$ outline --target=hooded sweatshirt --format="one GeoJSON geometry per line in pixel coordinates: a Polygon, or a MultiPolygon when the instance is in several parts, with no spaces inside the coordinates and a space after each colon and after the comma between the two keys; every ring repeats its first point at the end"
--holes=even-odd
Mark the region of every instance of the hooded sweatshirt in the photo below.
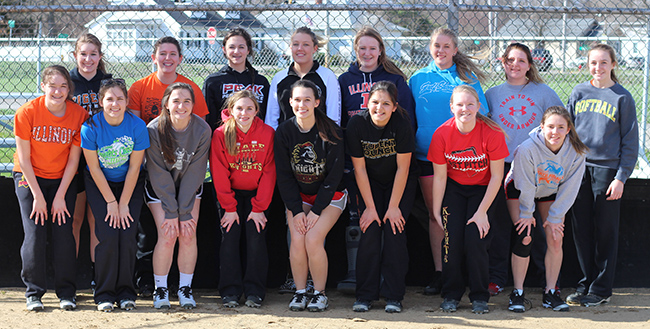
{"type": "Polygon", "coordinates": [[[404,78],[400,75],[387,72],[381,63],[373,72],[364,72],[359,69],[358,63],[354,62],[350,66],[347,72],[340,75],[338,79],[340,86],[342,98],[342,111],[341,126],[346,128],[348,122],[351,117],[367,109],[370,90],[375,83],[381,81],[388,81],[392,82],[397,86],[398,94],[397,103],[407,111],[414,132],[416,128],[414,103],[412,94],[404,78]]]}
{"type": "Polygon", "coordinates": [[[220,115],[227,98],[232,94],[240,90],[249,90],[254,93],[260,106],[259,116],[263,119],[265,116],[269,93],[269,84],[268,80],[254,69],[252,73],[247,69],[240,73],[228,65],[226,65],[217,72],[210,74],[206,79],[203,86],[203,92],[207,105],[209,113],[206,120],[214,131],[218,126],[220,115]],[[255,78],[255,82],[252,81],[252,74],[255,78]]]}
{"type": "MultiPolygon", "coordinates": [[[[410,78],[409,82],[415,103],[415,112],[417,125],[417,129],[415,137],[416,141],[416,159],[423,161],[428,161],[427,156],[432,137],[436,129],[452,117],[449,103],[454,88],[459,85],[466,84],[459,77],[455,63],[448,69],[442,70],[432,61],[429,65],[419,70],[410,78]]],[[[470,85],[477,91],[481,105],[480,113],[487,115],[488,111],[488,106],[480,83],[477,79],[476,82],[470,85]]]]}
{"type": "Polygon", "coordinates": [[[566,213],[574,203],[580,187],[585,168],[585,155],[577,153],[567,135],[557,155],[546,146],[543,132],[539,126],[529,132],[530,138],[522,143],[515,151],[514,159],[510,171],[507,175],[505,182],[506,186],[513,179],[516,188],[521,192],[519,199],[520,218],[532,218],[535,207],[535,199],[557,194],[555,200],[550,207],[547,220],[551,223],[561,223],[566,213]]]}
{"type": "MultiPolygon", "coordinates": [[[[218,200],[221,206],[228,212],[234,212],[238,209],[234,190],[257,191],[256,195],[251,200],[252,212],[262,212],[266,210],[271,202],[276,180],[276,171],[273,148],[274,142],[274,130],[263,122],[259,117],[254,117],[251,126],[246,134],[237,127],[236,134],[237,155],[230,155],[225,146],[224,124],[216,129],[212,138],[212,148],[210,154],[210,167],[218,200]]],[[[231,117],[225,108],[222,112],[221,121],[225,122],[231,117]]]]}
{"type": "Polygon", "coordinates": [[[297,81],[303,79],[311,81],[318,87],[321,92],[320,103],[318,109],[324,112],[331,119],[340,125],[341,121],[341,94],[339,85],[336,76],[330,69],[320,66],[317,61],[313,61],[313,65],[310,71],[301,78],[294,70],[294,62],[287,69],[283,69],[274,76],[271,83],[266,115],[264,122],[275,129],[283,122],[295,116],[289,101],[291,94],[291,86],[297,81]]]}
{"type": "Polygon", "coordinates": [[[113,78],[111,74],[105,74],[98,70],[93,78],[89,80],[80,75],[76,67],[70,71],[70,76],[75,86],[73,96],[73,100],[82,107],[90,114],[99,111],[99,102],[98,93],[101,86],[101,80],[113,78]]]}

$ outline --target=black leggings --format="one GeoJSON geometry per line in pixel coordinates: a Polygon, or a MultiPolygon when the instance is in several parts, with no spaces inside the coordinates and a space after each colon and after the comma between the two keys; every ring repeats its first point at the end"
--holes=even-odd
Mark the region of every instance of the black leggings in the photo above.
{"type": "MultiPolygon", "coordinates": [[[[489,261],[488,248],[490,244],[491,233],[481,240],[478,228],[475,224],[467,225],[468,220],[472,218],[484,197],[487,186],[473,185],[462,185],[448,178],[441,211],[444,231],[445,235],[442,242],[443,264],[442,277],[443,283],[441,296],[446,299],[460,300],[465,290],[465,277],[468,277],[470,290],[469,297],[471,301],[488,301],[490,296],[488,291],[489,279],[489,261]]],[[[492,218],[493,206],[488,209],[488,218],[492,218]]]]}

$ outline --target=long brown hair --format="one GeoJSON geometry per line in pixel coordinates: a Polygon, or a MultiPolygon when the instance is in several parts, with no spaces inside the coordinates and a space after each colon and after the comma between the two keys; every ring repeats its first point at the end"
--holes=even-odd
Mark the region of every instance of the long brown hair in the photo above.
{"type": "Polygon", "coordinates": [[[224,136],[225,146],[227,151],[229,155],[234,156],[238,154],[238,151],[236,146],[237,136],[237,128],[236,121],[233,115],[232,116],[232,111],[236,103],[240,100],[246,98],[250,99],[253,102],[256,109],[256,115],[259,111],[259,104],[254,93],[249,90],[244,89],[236,92],[227,98],[226,108],[231,116],[223,123],[224,129],[224,136]]]}
{"type": "Polygon", "coordinates": [[[541,120],[541,126],[543,126],[546,120],[553,115],[557,115],[563,118],[567,123],[567,128],[569,129],[568,136],[571,143],[576,152],[580,154],[584,154],[588,151],[588,147],[582,142],[577,133],[569,112],[562,106],[551,106],[545,110],[541,120]]]}
{"type": "Polygon", "coordinates": [[[67,69],[60,65],[52,65],[45,68],[42,73],[41,78],[42,84],[48,83],[49,79],[57,74],[62,76],[65,79],[68,86],[68,94],[66,100],[73,101],[72,95],[75,89],[75,86],[67,69]]]}
{"type": "MultiPolygon", "coordinates": [[[[316,107],[314,108],[315,122],[319,135],[323,140],[332,144],[336,145],[341,139],[337,132],[338,125],[324,113],[316,107]]],[[[293,91],[298,87],[311,89],[314,95],[315,100],[321,100],[320,90],[318,88],[312,81],[302,79],[295,82],[291,87],[291,98],[293,98],[293,91]]]]}
{"type": "MultiPolygon", "coordinates": [[[[468,85],[457,85],[454,89],[450,98],[450,107],[453,102],[454,96],[461,93],[467,93],[473,96],[479,105],[480,110],[480,103],[478,94],[476,90],[472,86],[468,85]]],[[[480,120],[493,130],[502,132],[506,137],[507,135],[500,125],[491,119],[487,117],[479,112],[477,112],[476,119],[480,120]]]]}
{"type": "Polygon", "coordinates": [[[195,104],[195,97],[193,89],[189,84],[181,82],[177,82],[168,86],[165,90],[161,102],[162,110],[159,116],[158,130],[162,154],[165,161],[169,164],[175,163],[176,159],[174,152],[175,152],[177,145],[175,139],[172,134],[173,129],[170,112],[168,106],[169,99],[173,90],[182,89],[189,91],[193,105],[195,104]]]}
{"type": "Polygon", "coordinates": [[[618,65],[618,63],[616,59],[616,53],[614,49],[610,46],[606,44],[599,43],[592,46],[587,55],[588,60],[591,53],[591,52],[595,50],[599,50],[604,51],[608,53],[611,59],[612,64],[614,64],[611,70],[611,72],[610,76],[612,81],[616,83],[618,83],[619,82],[615,74],[614,67],[614,65],[618,65]]]}
{"type": "Polygon", "coordinates": [[[95,45],[101,57],[100,58],[97,68],[97,70],[106,75],[106,65],[103,56],[102,48],[102,44],[100,40],[94,35],[90,33],[85,33],[78,38],[75,43],[73,54],[76,60],[76,57],[82,44],[91,44],[95,45]]]}
{"type": "MultiPolygon", "coordinates": [[[[249,33],[244,29],[239,27],[230,30],[224,37],[222,43],[223,48],[225,48],[227,42],[231,37],[240,36],[245,40],[249,53],[245,60],[245,65],[248,69],[251,76],[251,82],[254,86],[255,82],[256,72],[248,58],[250,55],[251,59],[254,55],[254,52],[252,39],[249,33]]],[[[224,57],[227,57],[225,50],[224,51],[224,57]]]]}
{"type": "Polygon", "coordinates": [[[360,30],[359,30],[355,36],[354,41],[354,49],[357,54],[357,63],[360,68],[360,64],[358,60],[358,44],[361,38],[365,36],[373,38],[378,41],[380,50],[380,54],[378,58],[378,64],[383,65],[384,69],[389,73],[397,75],[401,75],[406,81],[408,78],[390,59],[386,54],[385,45],[383,39],[378,31],[373,28],[369,26],[365,26],[360,30]]]}
{"type": "Polygon", "coordinates": [[[465,54],[458,49],[459,41],[456,33],[449,29],[440,27],[433,31],[431,38],[431,44],[438,35],[444,35],[450,38],[452,42],[457,49],[457,53],[453,57],[453,61],[456,65],[458,76],[462,81],[468,84],[473,84],[477,82],[484,83],[487,81],[487,77],[477,65],[472,61],[472,57],[465,54]]]}
{"type": "MultiPolygon", "coordinates": [[[[510,53],[514,49],[520,50],[525,53],[529,65],[529,69],[526,73],[526,76],[529,82],[533,81],[532,82],[540,84],[544,83],[544,82],[540,75],[536,64],[533,59],[532,54],[529,47],[521,43],[513,42],[506,48],[502,56],[502,61],[503,65],[507,65],[506,61],[510,53]]],[[[506,79],[507,81],[507,74],[506,79]]]]}

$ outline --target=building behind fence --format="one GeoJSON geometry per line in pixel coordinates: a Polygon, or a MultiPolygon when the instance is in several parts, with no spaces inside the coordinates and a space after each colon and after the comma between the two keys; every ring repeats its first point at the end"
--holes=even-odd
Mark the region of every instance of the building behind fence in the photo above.
{"type": "Polygon", "coordinates": [[[357,30],[366,25],[375,27],[385,39],[388,54],[408,76],[431,61],[428,49],[429,36],[434,27],[447,26],[459,33],[462,51],[474,55],[491,78],[485,89],[505,81],[499,59],[507,43],[520,41],[535,49],[544,80],[566,101],[573,87],[589,78],[586,67],[586,54],[593,42],[603,42],[612,45],[618,53],[618,74],[622,84],[632,93],[636,101],[641,143],[638,168],[633,177],[650,178],[650,167],[647,160],[650,143],[647,126],[648,86],[648,60],[650,56],[650,9],[644,1],[582,0],[451,0],[447,1],[327,0],[303,1],[217,0],[118,0],[112,1],[64,0],[54,5],[43,5],[41,1],[27,0],[15,5],[0,4],[0,171],[11,171],[15,143],[13,137],[13,113],[21,104],[40,95],[40,71],[47,65],[62,64],[72,70],[75,64],[71,54],[76,37],[86,31],[97,35],[104,44],[103,49],[108,71],[132,83],[152,72],[151,55],[154,41],[163,36],[171,35],[182,41],[184,59],[178,71],[201,86],[208,75],[218,70],[226,63],[221,48],[222,35],[235,26],[246,28],[255,38],[255,67],[269,78],[290,63],[289,38],[295,27],[308,26],[327,41],[316,58],[338,75],[345,72],[354,55],[352,40],[357,30]]]}

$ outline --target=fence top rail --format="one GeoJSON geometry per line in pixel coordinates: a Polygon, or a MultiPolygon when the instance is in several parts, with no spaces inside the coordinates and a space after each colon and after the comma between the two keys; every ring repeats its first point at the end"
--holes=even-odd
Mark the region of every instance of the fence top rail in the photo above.
{"type": "MultiPolygon", "coordinates": [[[[613,14],[636,15],[650,15],[650,8],[630,8],[596,7],[554,6],[524,6],[502,5],[477,5],[457,4],[454,0],[449,4],[432,4],[428,3],[414,4],[357,4],[351,3],[347,4],[257,4],[249,9],[256,11],[293,11],[297,10],[328,11],[336,10],[341,11],[392,11],[396,10],[407,11],[436,11],[447,10],[450,6],[460,11],[492,11],[520,13],[525,12],[539,12],[577,14],[613,14]]],[[[42,12],[102,12],[107,11],[111,12],[122,11],[241,11],[246,5],[239,3],[203,3],[205,4],[133,5],[5,5],[0,6],[0,12],[9,13],[42,12]]]]}

